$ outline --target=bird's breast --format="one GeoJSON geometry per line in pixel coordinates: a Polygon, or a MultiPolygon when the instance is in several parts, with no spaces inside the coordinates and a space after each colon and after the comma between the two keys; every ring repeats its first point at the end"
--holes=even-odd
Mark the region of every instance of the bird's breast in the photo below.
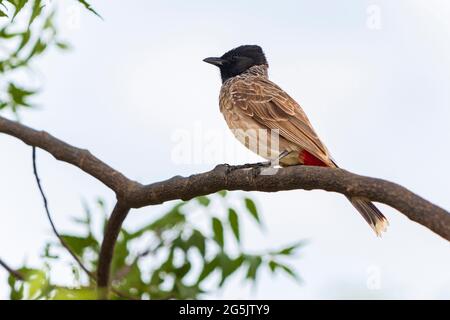
{"type": "MultiPolygon", "coordinates": [[[[282,150],[291,149],[286,140],[280,137],[277,132],[273,132],[256,121],[239,107],[238,108],[230,98],[230,95],[222,91],[220,98],[220,110],[228,126],[235,137],[239,141],[247,148],[262,157],[269,160],[276,159],[282,150]]],[[[245,102],[241,101],[240,106],[245,105],[245,102]]]]}

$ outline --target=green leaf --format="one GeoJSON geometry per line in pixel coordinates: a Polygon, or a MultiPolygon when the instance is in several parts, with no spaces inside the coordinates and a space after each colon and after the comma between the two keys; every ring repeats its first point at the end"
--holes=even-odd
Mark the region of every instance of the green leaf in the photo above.
{"type": "Polygon", "coordinates": [[[99,245],[96,239],[91,236],[85,237],[76,236],[72,235],[61,235],[61,236],[64,241],[71,249],[76,254],[81,257],[83,254],[84,250],[88,248],[97,249],[99,245]]]}
{"type": "Polygon", "coordinates": [[[42,53],[46,50],[47,46],[47,44],[40,39],[38,39],[27,58],[27,60],[29,60],[34,56],[38,55],[42,53]]]}
{"type": "Polygon", "coordinates": [[[198,284],[208,277],[219,265],[219,261],[220,257],[218,256],[215,257],[215,258],[210,261],[205,263],[197,281],[197,285],[198,284]]]}
{"type": "Polygon", "coordinates": [[[126,260],[129,255],[128,244],[128,242],[126,238],[122,236],[119,241],[117,241],[115,246],[114,249],[113,259],[111,267],[112,272],[114,273],[116,272],[124,266],[126,265],[126,260]]]}
{"type": "Polygon", "coordinates": [[[222,249],[224,246],[224,238],[223,227],[222,223],[218,218],[214,217],[212,220],[212,226],[214,234],[214,239],[219,245],[222,249]]]}
{"type": "Polygon", "coordinates": [[[96,15],[100,18],[103,19],[92,7],[87,1],[83,0],[78,0],[78,2],[82,4],[86,9],[90,11],[96,15]]]}
{"type": "Polygon", "coordinates": [[[160,287],[158,286],[164,282],[164,280],[161,276],[161,275],[160,271],[156,270],[158,271],[154,271],[150,280],[150,285],[158,287],[160,287]]]}
{"type": "Polygon", "coordinates": [[[97,292],[95,289],[91,288],[76,288],[72,289],[63,287],[59,287],[55,289],[53,299],[56,300],[93,300],[97,299],[97,292]]]}
{"type": "Polygon", "coordinates": [[[186,222],[186,218],[184,214],[178,210],[186,203],[180,202],[175,206],[167,213],[158,219],[143,227],[134,232],[133,232],[128,235],[129,239],[133,239],[141,236],[145,233],[151,231],[161,231],[171,229],[173,229],[175,226],[182,225],[186,222]]]}
{"type": "Polygon", "coordinates": [[[286,265],[282,264],[279,264],[280,268],[284,270],[285,274],[286,273],[299,282],[301,282],[301,279],[295,271],[290,267],[286,265]]]}
{"type": "Polygon", "coordinates": [[[42,10],[42,9],[46,6],[42,4],[42,0],[35,0],[33,4],[32,13],[30,17],[29,24],[28,23],[29,27],[40,14],[41,14],[42,10]]]}
{"type": "Polygon", "coordinates": [[[23,284],[21,284],[18,290],[11,291],[10,298],[12,300],[22,300],[24,296],[24,288],[23,284]]]}
{"type": "Polygon", "coordinates": [[[200,197],[196,197],[196,200],[203,206],[207,207],[210,203],[211,202],[209,198],[206,196],[198,196],[200,197]]]}
{"type": "Polygon", "coordinates": [[[205,237],[200,231],[195,229],[187,242],[189,248],[191,247],[195,247],[199,250],[200,254],[204,257],[206,252],[206,241],[205,237]]]}
{"type": "Polygon", "coordinates": [[[261,224],[260,218],[255,204],[253,200],[249,198],[245,198],[245,203],[246,207],[249,212],[258,223],[261,224]]]}
{"type": "Polygon", "coordinates": [[[259,256],[251,256],[247,258],[248,268],[246,278],[248,279],[255,280],[256,278],[257,272],[262,262],[262,258],[259,256]]]}
{"type": "Polygon", "coordinates": [[[70,48],[71,48],[69,44],[64,42],[58,42],[60,41],[56,42],[56,45],[59,49],[64,50],[70,50],[70,48]]]}
{"type": "Polygon", "coordinates": [[[28,28],[26,31],[21,34],[21,41],[18,48],[16,50],[16,54],[20,52],[26,45],[30,39],[31,35],[31,32],[28,28]]]}
{"type": "Polygon", "coordinates": [[[174,268],[173,262],[174,256],[174,249],[172,248],[165,262],[161,265],[160,269],[165,272],[168,273],[172,272],[172,271],[174,268]]]}
{"type": "Polygon", "coordinates": [[[176,299],[184,299],[182,300],[188,299],[192,299],[196,297],[201,292],[200,288],[196,285],[190,286],[184,284],[180,281],[176,280],[173,287],[172,292],[174,295],[176,299]]]}
{"type": "Polygon", "coordinates": [[[178,248],[182,250],[183,252],[187,252],[189,250],[190,246],[189,247],[189,242],[184,240],[183,237],[182,233],[179,233],[177,237],[173,240],[172,244],[172,248],[178,248]]]}
{"type": "Polygon", "coordinates": [[[279,265],[276,261],[272,260],[270,261],[269,262],[269,268],[272,273],[274,273],[279,266],[279,265]]]}
{"type": "Polygon", "coordinates": [[[219,195],[224,198],[227,196],[228,192],[227,190],[222,190],[218,192],[219,195]]]}
{"type": "Polygon", "coordinates": [[[0,17],[7,17],[8,15],[2,10],[4,9],[0,9],[0,17]]]}
{"type": "Polygon", "coordinates": [[[232,230],[234,235],[238,242],[240,242],[240,233],[239,224],[238,215],[234,209],[230,208],[228,210],[228,219],[232,230]]]}
{"type": "Polygon", "coordinates": [[[54,19],[56,12],[54,9],[47,17],[44,22],[44,24],[43,26],[44,30],[53,30],[55,33],[56,31],[54,24],[54,19]]]}
{"type": "Polygon", "coordinates": [[[45,245],[44,252],[41,256],[48,259],[57,259],[60,257],[57,255],[51,254],[50,249],[51,251],[52,245],[49,243],[48,243],[45,245]]]}
{"type": "Polygon", "coordinates": [[[24,289],[23,281],[17,280],[15,276],[11,275],[9,275],[8,280],[8,284],[10,288],[10,299],[13,300],[21,300],[23,299],[23,295],[24,289]]]}
{"type": "Polygon", "coordinates": [[[40,292],[44,290],[47,286],[48,284],[45,272],[41,270],[33,270],[27,274],[27,283],[29,284],[28,293],[28,299],[32,299],[37,297],[40,292]]]}
{"type": "Polygon", "coordinates": [[[28,0],[6,0],[14,6],[15,10],[14,14],[12,18],[13,21],[14,19],[22,9],[24,7],[28,0]]]}
{"type": "Polygon", "coordinates": [[[13,83],[9,83],[8,88],[8,94],[10,95],[12,102],[13,107],[20,106],[30,106],[29,101],[28,103],[27,98],[36,93],[36,91],[27,90],[23,88],[21,88],[17,86],[13,83]]]}
{"type": "Polygon", "coordinates": [[[145,291],[147,284],[142,281],[141,272],[139,268],[138,264],[136,261],[130,265],[126,265],[121,267],[115,275],[115,279],[121,280],[120,285],[120,290],[126,292],[133,288],[138,290],[145,291]]]}
{"type": "Polygon", "coordinates": [[[238,257],[235,259],[230,259],[227,255],[222,253],[222,254],[218,255],[220,256],[219,260],[220,266],[222,270],[222,276],[220,284],[219,282],[219,287],[222,287],[225,282],[226,279],[231,275],[241,266],[244,261],[244,256],[242,255],[238,257]]]}
{"type": "Polygon", "coordinates": [[[294,278],[296,281],[301,282],[301,279],[295,271],[290,267],[284,264],[278,262],[274,260],[270,260],[268,265],[271,272],[273,273],[277,270],[281,270],[286,273],[290,276],[294,278]]]}
{"type": "Polygon", "coordinates": [[[191,263],[188,261],[187,261],[180,267],[175,269],[175,271],[176,279],[180,280],[181,279],[190,271],[191,267],[191,263]]]}
{"type": "Polygon", "coordinates": [[[276,251],[270,254],[277,255],[292,255],[295,251],[296,250],[303,245],[304,245],[304,242],[301,241],[293,245],[291,245],[278,251],[276,251]]]}
{"type": "Polygon", "coordinates": [[[8,277],[8,284],[12,290],[14,288],[15,284],[17,281],[16,277],[11,274],[8,277]]]}
{"type": "Polygon", "coordinates": [[[184,215],[178,211],[172,211],[150,224],[148,228],[150,230],[155,230],[170,229],[179,224],[185,223],[186,219],[184,215]]]}

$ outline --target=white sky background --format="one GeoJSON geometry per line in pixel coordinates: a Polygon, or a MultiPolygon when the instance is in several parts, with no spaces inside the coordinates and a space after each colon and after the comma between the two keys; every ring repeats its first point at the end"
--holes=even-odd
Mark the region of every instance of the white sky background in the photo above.
{"type": "MultiPolygon", "coordinates": [[[[354,172],[396,181],[446,209],[450,208],[450,174],[448,168],[450,130],[450,4],[446,1],[328,1],[215,1],[134,1],[127,6],[121,1],[91,1],[105,18],[105,22],[81,10],[78,26],[71,1],[65,1],[61,13],[61,28],[75,50],[68,53],[51,52],[36,66],[37,76],[44,81],[43,91],[37,100],[42,108],[23,113],[23,123],[38,128],[43,128],[65,141],[88,149],[131,178],[146,182],[208,170],[217,162],[235,163],[258,159],[239,145],[229,133],[218,109],[219,71],[201,61],[204,57],[218,55],[240,44],[259,44],[264,48],[270,64],[270,77],[300,103],[339,164],[354,172]],[[172,160],[173,134],[179,130],[193,130],[200,128],[205,132],[218,132],[223,138],[223,144],[234,146],[238,153],[227,153],[210,163],[177,164],[172,160]],[[367,28],[367,7],[375,4],[381,13],[381,30],[367,28]]],[[[210,296],[216,298],[450,298],[450,245],[439,237],[390,208],[380,205],[392,225],[382,239],[377,238],[354,209],[339,195],[323,192],[290,191],[273,194],[252,193],[261,208],[268,232],[261,234],[248,219],[245,225],[245,247],[254,250],[279,246],[307,238],[309,242],[293,263],[305,282],[301,286],[281,274],[273,278],[265,271],[255,289],[242,283],[239,276],[231,280],[224,290],[210,296]],[[374,289],[366,284],[375,275],[380,275],[380,289],[374,289]]],[[[12,265],[39,261],[38,254],[45,242],[52,237],[31,172],[31,149],[4,134],[0,139],[0,196],[0,256],[12,265]]],[[[92,200],[101,195],[112,206],[114,195],[96,181],[71,166],[57,161],[43,152],[39,152],[39,166],[57,226],[62,230],[75,230],[71,218],[82,213],[80,198],[92,200]]],[[[163,210],[161,206],[133,211],[126,222],[127,227],[138,226],[163,210]]],[[[0,298],[7,298],[6,273],[0,269],[0,298]]],[[[200,148],[210,148],[212,143],[201,139],[200,148]]],[[[67,272],[61,268],[55,275],[63,280],[67,272]]]]}

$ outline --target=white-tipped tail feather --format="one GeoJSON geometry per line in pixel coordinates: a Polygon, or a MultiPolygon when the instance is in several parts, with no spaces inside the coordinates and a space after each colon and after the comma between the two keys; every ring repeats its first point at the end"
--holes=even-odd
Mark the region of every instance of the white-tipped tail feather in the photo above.
{"type": "Polygon", "coordinates": [[[386,218],[378,209],[373,203],[367,200],[359,198],[348,198],[352,204],[358,211],[363,217],[379,237],[382,233],[386,231],[389,224],[386,218]]]}

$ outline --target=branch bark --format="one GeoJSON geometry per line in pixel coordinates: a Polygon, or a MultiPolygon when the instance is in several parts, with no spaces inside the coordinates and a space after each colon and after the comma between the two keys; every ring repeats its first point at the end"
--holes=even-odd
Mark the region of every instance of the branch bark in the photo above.
{"type": "Polygon", "coordinates": [[[43,131],[38,131],[16,122],[0,117],[0,132],[13,136],[32,146],[38,147],[52,154],[57,159],[72,164],[100,181],[115,192],[118,202],[111,216],[106,232],[99,263],[98,275],[99,287],[108,287],[109,269],[115,242],[120,228],[130,209],[159,204],[167,201],[179,199],[188,200],[198,196],[210,194],[222,190],[235,190],[273,192],[298,189],[309,190],[319,189],[339,193],[352,197],[362,197],[377,202],[386,204],[400,211],[410,219],[426,227],[450,242],[450,213],[415,194],[402,186],[385,180],[357,175],[341,169],[301,166],[296,166],[279,169],[275,175],[261,175],[257,169],[244,169],[220,164],[210,171],[185,177],[177,176],[167,180],[146,185],[141,184],[128,178],[99,159],[86,150],[72,146],[43,131]]]}
{"type": "Polygon", "coordinates": [[[101,247],[97,272],[97,282],[100,299],[107,299],[109,290],[110,280],[111,264],[115,245],[124,220],[130,211],[130,207],[120,201],[119,200],[116,204],[108,221],[101,247]]]}

